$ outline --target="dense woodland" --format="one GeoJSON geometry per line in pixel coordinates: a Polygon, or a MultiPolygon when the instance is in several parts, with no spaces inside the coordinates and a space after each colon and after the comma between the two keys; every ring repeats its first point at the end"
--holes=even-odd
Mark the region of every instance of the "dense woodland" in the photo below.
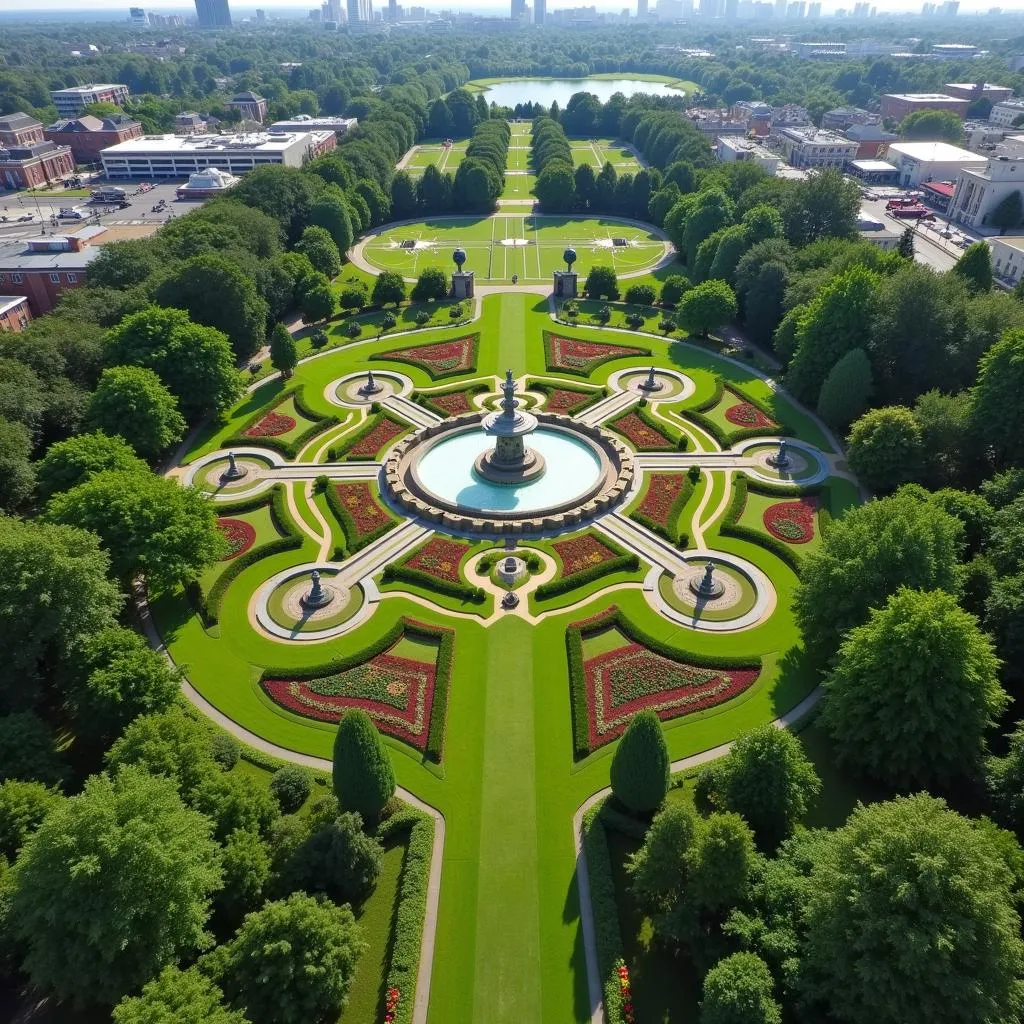
{"type": "MultiPolygon", "coordinates": [[[[192,426],[229,408],[241,394],[244,368],[269,341],[274,366],[289,373],[298,355],[282,322],[296,313],[316,325],[336,312],[332,284],[355,237],[393,218],[493,208],[502,185],[510,113],[533,118],[537,195],[545,210],[617,213],[662,225],[681,255],[658,297],[669,328],[705,335],[731,321],[779,361],[784,385],[846,440],[849,464],[878,497],[831,524],[803,567],[796,605],[807,660],[826,688],[820,716],[843,770],[871,782],[881,798],[832,832],[800,825],[821,784],[792,736],[770,729],[752,733],[698,778],[697,808],[661,807],[668,776],[658,725],[640,717],[619,746],[611,772],[618,812],[646,837],[630,868],[632,892],[652,916],[655,938],[700,968],[706,1022],[1011,1022],[1024,1014],[1024,958],[1019,911],[1024,879],[1024,730],[1020,708],[1024,633],[1024,296],[995,290],[986,247],[971,247],[950,274],[914,263],[912,237],[890,254],[856,238],[857,190],[831,171],[801,183],[769,178],[747,165],[716,166],[704,138],[677,114],[684,99],[574,97],[565,109],[500,111],[460,87],[474,75],[622,70],[666,72],[699,82],[707,103],[752,96],[824,110],[840,102],[868,103],[879,92],[977,77],[1024,86],[999,55],[1016,51],[1012,37],[972,64],[807,63],[731,50],[728,31],[677,36],[731,55],[696,63],[659,55],[665,30],[347,38],[298,29],[188,36],[181,60],[106,53],[69,64],[67,31],[17,28],[1,41],[0,108],[50,116],[48,89],[95,79],[126,81],[138,97],[130,109],[155,130],[188,105],[222,115],[229,92],[253,87],[271,99],[272,116],[322,112],[359,116],[359,128],[306,169],[260,168],[230,194],[170,223],[151,239],[109,245],[90,267],[89,281],[22,333],[0,341],[0,647],[0,969],[8,980],[127,1024],[173,1019],[259,1024],[336,1018],[360,950],[349,909],[375,882],[393,789],[385,756],[371,763],[357,792],[324,795],[300,818],[314,783],[304,772],[282,768],[269,789],[232,768],[238,749],[181,706],[177,676],[133,629],[132,582],[142,577],[152,597],[191,582],[224,552],[210,504],[152,471],[192,426]],[[566,135],[620,137],[649,164],[635,176],[572,167],[566,135]],[[392,168],[411,143],[448,134],[473,140],[454,177],[428,169],[418,183],[392,168]],[[299,984],[285,941],[317,979],[299,984]]],[[[346,308],[403,301],[402,279],[383,273],[372,292],[340,297],[346,308]]],[[[618,298],[610,271],[587,285],[598,296],[618,298]]],[[[100,27],[88,35],[102,46],[124,35],[100,27]]]]}

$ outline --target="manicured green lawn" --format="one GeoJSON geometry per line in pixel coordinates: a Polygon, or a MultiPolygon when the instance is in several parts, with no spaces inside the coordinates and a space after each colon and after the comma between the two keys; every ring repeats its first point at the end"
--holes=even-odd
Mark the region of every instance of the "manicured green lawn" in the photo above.
{"type": "MultiPolygon", "coordinates": [[[[570,822],[581,801],[607,784],[614,742],[574,763],[565,637],[567,626],[616,603],[631,621],[680,652],[763,658],[763,672],[750,688],[730,703],[665,723],[667,744],[674,760],[707,749],[792,708],[816,682],[801,661],[791,607],[797,577],[777,557],[758,545],[718,536],[717,523],[707,521],[725,498],[725,472],[705,473],[678,526],[688,532],[705,487],[711,488],[702,516],[708,546],[745,557],[771,575],[778,605],[766,622],[736,634],[695,633],[657,616],[637,587],[594,596],[608,581],[566,596],[566,602],[591,597],[583,608],[552,612],[535,627],[512,615],[484,628],[479,619],[450,616],[442,601],[423,591],[429,605],[389,592],[365,624],[328,644],[282,644],[252,629],[248,612],[251,595],[270,574],[315,559],[319,545],[307,537],[301,549],[272,556],[246,568],[228,588],[221,609],[219,636],[204,631],[179,593],[156,598],[153,611],[169,648],[200,693],[241,726],[288,749],[329,759],[335,727],[299,717],[273,704],[257,685],[262,666],[306,669],[340,653],[356,652],[376,641],[402,616],[457,629],[443,763],[429,766],[415,749],[387,738],[399,783],[445,814],[446,838],[431,1001],[431,1022],[485,1020],[498,1024],[562,1024],[589,1020],[570,822]]],[[[484,299],[481,317],[469,329],[481,332],[476,370],[444,382],[446,388],[505,371],[558,377],[546,371],[542,332],[552,327],[545,297],[503,294],[484,299]]],[[[721,360],[705,347],[645,336],[637,340],[654,353],[643,363],[680,370],[696,381],[696,395],[671,407],[683,410],[713,393],[715,373],[773,401],[803,437],[815,444],[825,440],[809,416],[761,383],[749,368],[721,360]]],[[[381,367],[368,357],[396,346],[388,339],[365,338],[300,363],[291,382],[314,414],[336,413],[324,396],[325,387],[347,373],[381,367]]],[[[280,398],[282,383],[267,381],[193,444],[188,459],[219,448],[245,421],[280,398]]],[[[624,333],[558,325],[560,335],[602,342],[622,342],[624,333]]],[[[409,345],[463,337],[468,329],[447,326],[424,331],[408,341],[409,345]]],[[[600,365],[590,382],[602,386],[613,372],[636,365],[637,359],[618,359],[600,365]]],[[[420,389],[434,386],[426,371],[405,363],[396,366],[420,389]]],[[[292,485],[301,518],[313,529],[313,515],[299,484],[292,485]]],[[[833,505],[847,501],[851,490],[834,481],[833,505]]],[[[321,495],[314,504],[333,523],[321,495]]],[[[374,1020],[349,1011],[344,1020],[374,1020]]]]}

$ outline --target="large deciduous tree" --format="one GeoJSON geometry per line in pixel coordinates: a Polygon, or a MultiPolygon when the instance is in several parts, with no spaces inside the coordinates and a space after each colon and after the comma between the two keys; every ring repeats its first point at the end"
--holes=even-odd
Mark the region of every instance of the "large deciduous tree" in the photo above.
{"type": "Polygon", "coordinates": [[[291,376],[298,362],[298,351],[296,343],[292,335],[284,324],[278,322],[272,330],[270,338],[270,357],[271,365],[287,379],[291,376]]]}
{"type": "Polygon", "coordinates": [[[773,997],[773,979],[767,964],[753,952],[739,952],[720,960],[706,975],[703,984],[700,1021],[704,1024],[782,1024],[782,1009],[773,997]]]}
{"type": "Polygon", "coordinates": [[[661,804],[667,794],[669,774],[669,757],[660,722],[653,711],[641,711],[633,717],[618,743],[611,763],[610,774],[612,792],[621,803],[634,813],[645,814],[655,811],[661,804]]]}
{"type": "Polygon", "coordinates": [[[967,248],[954,267],[952,272],[965,280],[972,292],[989,292],[993,285],[993,273],[989,246],[984,242],[976,242],[967,248]]]}
{"type": "Polygon", "coordinates": [[[181,487],[178,482],[154,475],[108,471],[95,476],[69,491],[55,495],[47,505],[46,518],[51,523],[83,526],[97,534],[111,558],[111,568],[115,575],[126,578],[136,573],[143,573],[151,586],[158,590],[194,578],[224,553],[225,543],[216,523],[216,514],[209,499],[196,489],[181,487]]]}
{"type": "Polygon", "coordinates": [[[998,662],[989,637],[981,630],[976,618],[960,608],[952,595],[943,591],[917,591],[904,588],[890,597],[884,608],[871,609],[869,621],[851,630],[840,647],[836,665],[826,678],[822,718],[835,743],[836,753],[845,765],[895,788],[947,784],[960,777],[978,775],[985,750],[985,734],[1009,701],[998,680],[998,662]]]}
{"type": "Polygon", "coordinates": [[[689,333],[696,333],[706,338],[712,330],[720,328],[735,318],[737,314],[737,304],[735,294],[730,286],[724,281],[710,280],[697,285],[685,293],[680,300],[678,310],[678,324],[689,333]]]}
{"type": "Polygon", "coordinates": [[[617,276],[612,267],[603,265],[593,265],[588,273],[584,286],[584,291],[587,296],[593,299],[606,299],[613,301],[619,299],[619,290],[617,276]]]}
{"type": "Polygon", "coordinates": [[[186,424],[178,409],[178,402],[153,370],[137,366],[122,366],[105,369],[90,401],[86,417],[86,427],[112,435],[118,434],[125,438],[139,455],[153,460],[184,435],[186,424]]]}
{"type": "Polygon", "coordinates": [[[333,787],[341,808],[358,812],[366,821],[375,822],[394,793],[396,784],[393,768],[386,749],[372,721],[366,713],[359,709],[351,709],[345,713],[339,724],[334,743],[333,760],[333,787]]]}
{"type": "Polygon", "coordinates": [[[311,225],[304,229],[300,240],[295,247],[295,251],[305,256],[317,271],[332,281],[341,270],[341,256],[337,245],[327,228],[311,225]]]}
{"type": "Polygon", "coordinates": [[[106,471],[148,472],[148,468],[125,439],[118,434],[96,432],[82,433],[50,446],[38,467],[37,491],[44,501],[56,492],[68,490],[98,473],[106,471]]]}
{"type": "Polygon", "coordinates": [[[184,971],[175,966],[168,966],[155,978],[144,986],[140,995],[126,997],[113,1010],[113,1024],[250,1024],[242,1011],[230,1009],[224,1005],[222,992],[212,981],[195,968],[184,971]]]}
{"type": "Polygon", "coordinates": [[[209,834],[209,822],[183,805],[171,782],[128,768],[112,779],[104,775],[92,776],[81,794],[62,803],[44,820],[16,863],[12,921],[28,948],[25,967],[34,985],[76,1005],[111,1005],[138,988],[164,966],[201,947],[208,941],[204,926],[208,916],[210,895],[220,883],[219,853],[209,834]]]}
{"type": "Polygon", "coordinates": [[[412,290],[411,295],[412,300],[418,302],[444,299],[448,291],[447,275],[442,267],[427,267],[420,274],[412,290]]]}
{"type": "Polygon", "coordinates": [[[9,512],[17,511],[30,500],[35,484],[35,473],[31,460],[33,442],[28,428],[23,424],[0,417],[0,508],[9,512]]]}
{"type": "Polygon", "coordinates": [[[806,888],[805,923],[800,988],[804,998],[827,1007],[832,1019],[851,1024],[971,1024],[1019,1019],[1023,1008],[1024,955],[1012,875],[993,832],[953,812],[941,801],[923,793],[883,803],[857,807],[846,823],[819,845],[806,888]]]}
{"type": "Polygon", "coordinates": [[[855,348],[842,357],[831,369],[822,384],[818,397],[817,412],[830,426],[839,431],[845,431],[865,410],[872,393],[873,385],[870,361],[863,348],[855,348]]]}
{"type": "Polygon", "coordinates": [[[997,468],[1009,465],[1024,465],[1024,403],[1020,400],[1024,392],[1024,330],[1011,330],[982,357],[977,383],[972,396],[972,422],[975,435],[988,452],[997,468]]]}
{"type": "Polygon", "coordinates": [[[854,423],[847,439],[847,451],[850,467],[867,487],[877,493],[889,493],[905,483],[919,479],[922,471],[924,452],[921,430],[911,410],[901,406],[891,406],[869,410],[854,423]]]}
{"type": "Polygon", "coordinates": [[[400,273],[392,271],[385,271],[376,277],[370,300],[376,305],[398,304],[404,301],[406,297],[405,282],[400,273]]]}

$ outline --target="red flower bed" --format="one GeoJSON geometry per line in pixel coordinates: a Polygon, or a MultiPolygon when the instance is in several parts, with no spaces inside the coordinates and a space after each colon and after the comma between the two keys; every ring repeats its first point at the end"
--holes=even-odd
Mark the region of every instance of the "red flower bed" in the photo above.
{"type": "Polygon", "coordinates": [[[764,526],[771,535],[777,539],[792,544],[808,543],[813,537],[818,501],[813,498],[804,498],[799,500],[774,504],[765,510],[762,518],[764,526]]]}
{"type": "Polygon", "coordinates": [[[686,476],[682,473],[663,473],[650,476],[648,487],[644,497],[636,511],[661,526],[668,528],[669,524],[668,519],[673,504],[686,483],[686,476]]]}
{"type": "Polygon", "coordinates": [[[553,542],[552,546],[562,563],[564,577],[570,576],[617,557],[617,555],[592,535],[586,534],[566,541],[553,542]]]}
{"type": "Polygon", "coordinates": [[[320,721],[336,723],[349,708],[361,708],[367,712],[381,731],[407,742],[419,750],[426,749],[436,676],[436,666],[383,653],[362,664],[332,675],[310,680],[261,680],[261,687],[276,704],[298,715],[320,721]]]}
{"type": "Polygon", "coordinates": [[[752,403],[745,401],[741,401],[726,410],[725,417],[728,422],[743,428],[769,428],[777,426],[776,422],[766,415],[752,403]]]}
{"type": "Polygon", "coordinates": [[[664,721],[722,704],[748,689],[758,677],[759,669],[727,669],[707,668],[676,661],[659,654],[638,643],[631,644],[584,660],[590,748],[595,749],[620,735],[637,712],[650,708],[664,721]]]}
{"type": "Polygon", "coordinates": [[[459,416],[473,411],[469,393],[465,391],[460,391],[428,398],[429,403],[451,416],[459,416]]]}
{"type": "Polygon", "coordinates": [[[395,1012],[400,1001],[400,991],[393,987],[388,989],[386,995],[385,1014],[383,1019],[385,1024],[393,1024],[395,1017],[395,1012]]]}
{"type": "Polygon", "coordinates": [[[374,458],[379,451],[392,440],[404,432],[405,428],[401,425],[388,417],[384,416],[378,422],[373,429],[348,450],[347,455],[352,456],[374,458]]]}
{"type": "Polygon", "coordinates": [[[357,538],[348,538],[350,543],[378,529],[391,521],[391,516],[376,502],[371,484],[366,481],[355,481],[334,484],[337,494],[342,504],[354,521],[358,534],[357,538]]]}
{"type": "Polygon", "coordinates": [[[271,411],[243,432],[246,437],[266,437],[279,436],[287,433],[295,428],[297,424],[296,420],[292,417],[271,411]]]}
{"type": "Polygon", "coordinates": [[[545,405],[546,410],[553,413],[570,414],[577,408],[591,401],[591,395],[567,389],[554,388],[548,393],[545,405]]]}
{"type": "Polygon", "coordinates": [[[616,970],[619,981],[620,994],[623,1005],[623,1017],[626,1024],[635,1024],[635,1009],[633,1003],[629,970],[624,961],[620,958],[616,963],[616,970]]]}
{"type": "Polygon", "coordinates": [[[426,573],[441,580],[456,583],[462,582],[459,573],[459,565],[462,559],[470,549],[469,545],[434,536],[404,564],[408,567],[426,573]]]}
{"type": "Polygon", "coordinates": [[[549,369],[586,374],[598,365],[607,360],[624,356],[639,355],[646,355],[647,351],[636,347],[592,342],[576,339],[571,339],[551,334],[548,338],[549,369]]]}
{"type": "Polygon", "coordinates": [[[641,451],[648,450],[663,450],[674,447],[670,438],[666,435],[645,423],[635,412],[630,412],[610,424],[615,430],[626,438],[634,448],[641,451]]]}
{"type": "Polygon", "coordinates": [[[422,366],[433,375],[444,375],[471,371],[475,364],[475,348],[476,336],[468,336],[455,340],[394,350],[380,354],[377,358],[403,361],[422,366]]]}
{"type": "Polygon", "coordinates": [[[256,539],[256,529],[246,521],[230,518],[218,518],[217,523],[231,549],[220,560],[230,560],[239,556],[252,547],[256,539]]]}

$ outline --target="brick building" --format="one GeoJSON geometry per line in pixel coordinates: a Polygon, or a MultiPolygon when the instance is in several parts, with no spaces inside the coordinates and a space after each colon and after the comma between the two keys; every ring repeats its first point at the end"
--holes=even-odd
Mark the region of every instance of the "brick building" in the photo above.
{"type": "Polygon", "coordinates": [[[25,329],[33,318],[27,299],[20,295],[13,296],[3,295],[0,298],[0,332],[6,332],[19,333],[25,329]]]}
{"type": "Polygon", "coordinates": [[[883,118],[901,121],[911,113],[921,110],[950,110],[962,118],[966,116],[970,101],[942,93],[916,93],[914,94],[884,94],[880,99],[880,113],[883,118]]]}
{"type": "Polygon", "coordinates": [[[26,298],[32,316],[40,316],[52,310],[63,291],[80,286],[85,282],[88,265],[100,252],[100,247],[90,245],[91,239],[105,232],[105,228],[90,228],[72,236],[47,236],[43,238],[0,242],[0,292],[12,298],[18,296],[26,298]]]}
{"type": "Polygon", "coordinates": [[[49,141],[69,147],[76,163],[87,164],[100,162],[100,151],[113,145],[139,137],[144,133],[143,124],[123,114],[109,116],[102,119],[89,115],[83,115],[77,118],[59,120],[45,129],[45,137],[49,141]]]}
{"type": "Polygon", "coordinates": [[[0,117],[0,188],[17,190],[61,181],[74,171],[74,160],[70,147],[57,145],[44,139],[44,131],[42,123],[24,113],[19,112],[0,117]]]}
{"type": "Polygon", "coordinates": [[[241,118],[263,124],[268,114],[268,104],[265,98],[250,91],[237,94],[227,105],[238,110],[241,118]]]}

